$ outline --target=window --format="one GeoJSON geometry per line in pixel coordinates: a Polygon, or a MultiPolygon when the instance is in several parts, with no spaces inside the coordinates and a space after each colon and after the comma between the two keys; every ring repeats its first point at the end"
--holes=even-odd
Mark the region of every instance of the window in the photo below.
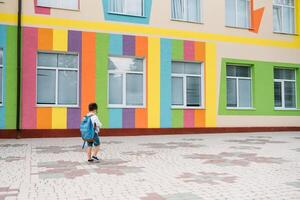
{"type": "Polygon", "coordinates": [[[63,9],[78,10],[79,8],[79,0],[37,0],[37,5],[42,7],[59,8],[63,9]]]}
{"type": "Polygon", "coordinates": [[[144,79],[145,81],[144,72],[144,60],[140,58],[118,57],[109,57],[109,101],[109,106],[114,107],[143,107],[145,104],[144,94],[145,88],[144,79]]]}
{"type": "Polygon", "coordinates": [[[138,16],[144,16],[144,4],[143,0],[110,0],[109,3],[109,11],[112,13],[129,15],[138,16]]]}
{"type": "Polygon", "coordinates": [[[276,69],[275,67],[274,72],[274,92],[275,108],[289,109],[290,108],[296,108],[296,79],[295,77],[296,71],[292,69],[276,69]]]}
{"type": "Polygon", "coordinates": [[[285,33],[291,34],[295,33],[295,9],[294,0],[273,0],[273,28],[274,32],[285,33]]]}
{"type": "Polygon", "coordinates": [[[173,61],[172,64],[172,107],[203,107],[203,90],[204,86],[203,81],[203,71],[201,63],[183,62],[177,62],[173,61]]]}
{"type": "Polygon", "coordinates": [[[252,106],[251,77],[251,69],[249,66],[227,65],[226,74],[227,72],[227,107],[230,108],[251,108],[252,106]]]}
{"type": "Polygon", "coordinates": [[[3,49],[0,48],[0,105],[2,105],[3,101],[3,49]]]}
{"type": "Polygon", "coordinates": [[[79,78],[78,71],[78,55],[71,53],[49,53],[39,52],[37,62],[38,63],[37,70],[37,104],[42,105],[59,105],[78,106],[78,82],[79,78]]]}
{"type": "Polygon", "coordinates": [[[250,28],[250,0],[226,0],[226,26],[236,27],[245,28],[250,28]]]}
{"type": "Polygon", "coordinates": [[[172,19],[185,21],[194,22],[200,23],[201,22],[200,3],[201,3],[200,0],[172,0],[172,19]]]}

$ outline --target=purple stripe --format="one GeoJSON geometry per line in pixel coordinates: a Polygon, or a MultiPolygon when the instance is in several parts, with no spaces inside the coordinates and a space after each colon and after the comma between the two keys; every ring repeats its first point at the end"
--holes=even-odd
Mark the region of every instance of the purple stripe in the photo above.
{"type": "Polygon", "coordinates": [[[81,108],[80,110],[81,102],[81,63],[82,57],[81,59],[82,51],[82,33],[79,31],[69,31],[68,34],[68,51],[71,52],[77,52],[79,55],[79,108],[68,108],[67,119],[67,127],[71,129],[74,128],[78,129],[80,125],[81,117],[81,108]]]}
{"type": "Polygon", "coordinates": [[[135,36],[125,35],[123,35],[123,55],[131,56],[135,56],[135,36]]]}
{"type": "Polygon", "coordinates": [[[135,109],[123,109],[123,111],[122,116],[123,120],[122,124],[123,128],[135,128],[135,109]]]}

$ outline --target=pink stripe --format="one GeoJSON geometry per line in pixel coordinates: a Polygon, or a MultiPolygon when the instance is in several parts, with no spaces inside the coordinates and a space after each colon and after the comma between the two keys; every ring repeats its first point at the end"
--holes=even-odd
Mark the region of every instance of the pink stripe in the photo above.
{"type": "Polygon", "coordinates": [[[37,0],[34,0],[35,13],[37,14],[41,14],[50,15],[50,10],[51,12],[50,8],[42,7],[37,6],[37,0]]]}
{"type": "Polygon", "coordinates": [[[185,60],[194,61],[195,59],[195,46],[193,41],[184,41],[184,58],[185,60]]]}
{"type": "Polygon", "coordinates": [[[195,118],[194,113],[195,113],[194,110],[188,109],[190,110],[184,110],[184,127],[187,128],[193,128],[194,126],[194,116],[195,118]]]}
{"type": "Polygon", "coordinates": [[[36,89],[36,56],[38,44],[37,38],[38,32],[36,28],[29,28],[25,27],[23,30],[22,59],[22,129],[35,129],[36,127],[36,89]]]}

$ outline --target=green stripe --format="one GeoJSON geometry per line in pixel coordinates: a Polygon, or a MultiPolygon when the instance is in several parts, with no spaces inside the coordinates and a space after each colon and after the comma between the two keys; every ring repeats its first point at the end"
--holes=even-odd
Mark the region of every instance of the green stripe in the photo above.
{"type": "Polygon", "coordinates": [[[183,118],[183,110],[179,109],[176,109],[172,110],[172,128],[180,128],[184,127],[183,118]]]}
{"type": "Polygon", "coordinates": [[[107,86],[108,78],[107,80],[108,74],[108,65],[109,43],[109,34],[99,33],[97,33],[96,36],[96,101],[100,108],[99,109],[100,112],[98,113],[99,117],[105,128],[109,128],[109,114],[107,98],[107,86]]]}
{"type": "Polygon", "coordinates": [[[16,127],[16,112],[17,84],[17,57],[16,59],[17,51],[17,28],[14,26],[7,26],[7,59],[6,64],[7,62],[6,69],[6,101],[5,103],[6,107],[6,112],[5,116],[6,120],[6,129],[15,129],[16,127]]]}
{"type": "Polygon", "coordinates": [[[183,45],[183,41],[181,40],[172,40],[172,60],[184,60],[184,54],[183,45]]]}

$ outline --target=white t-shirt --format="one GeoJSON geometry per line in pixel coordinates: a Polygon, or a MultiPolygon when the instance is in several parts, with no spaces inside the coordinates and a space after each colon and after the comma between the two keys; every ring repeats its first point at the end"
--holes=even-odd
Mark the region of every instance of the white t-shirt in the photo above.
{"type": "Polygon", "coordinates": [[[91,120],[93,124],[95,127],[95,132],[98,134],[103,125],[102,124],[96,114],[95,114],[91,112],[90,111],[87,115],[87,116],[91,116],[91,120]]]}

